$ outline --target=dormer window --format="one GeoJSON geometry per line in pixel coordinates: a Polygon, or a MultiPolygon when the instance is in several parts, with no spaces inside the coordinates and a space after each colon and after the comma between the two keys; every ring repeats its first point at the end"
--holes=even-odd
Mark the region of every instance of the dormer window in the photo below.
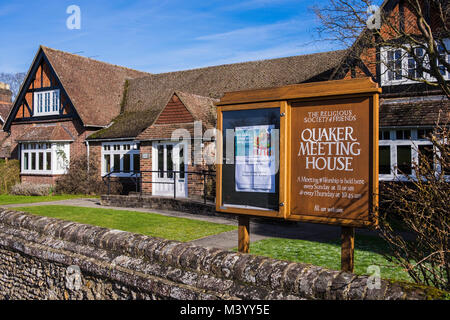
{"type": "Polygon", "coordinates": [[[46,91],[40,91],[35,93],[34,100],[35,101],[34,116],[38,116],[57,115],[59,114],[60,106],[60,90],[56,90],[46,91]]]}

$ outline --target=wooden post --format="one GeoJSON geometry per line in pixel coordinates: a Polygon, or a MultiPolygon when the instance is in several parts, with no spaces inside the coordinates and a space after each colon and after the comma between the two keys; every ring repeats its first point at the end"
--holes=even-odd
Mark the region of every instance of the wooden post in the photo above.
{"type": "Polygon", "coordinates": [[[250,220],[248,216],[239,216],[238,219],[238,251],[242,253],[249,253],[250,239],[250,220]]]}
{"type": "Polygon", "coordinates": [[[354,273],[354,247],[355,229],[352,227],[342,227],[341,232],[341,239],[342,243],[341,252],[341,270],[347,272],[354,273]]]}

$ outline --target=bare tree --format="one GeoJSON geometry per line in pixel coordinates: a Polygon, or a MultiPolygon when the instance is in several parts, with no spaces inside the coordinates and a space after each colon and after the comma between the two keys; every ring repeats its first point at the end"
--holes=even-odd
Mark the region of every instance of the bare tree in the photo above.
{"type": "Polygon", "coordinates": [[[432,87],[440,88],[449,99],[450,97],[450,87],[444,75],[450,71],[450,65],[448,60],[450,41],[450,5],[448,0],[404,0],[402,8],[394,11],[396,1],[385,0],[379,7],[375,5],[369,0],[328,0],[326,4],[321,6],[315,6],[313,9],[321,23],[317,30],[322,39],[332,41],[351,48],[349,54],[353,61],[361,61],[366,64],[383,64],[385,72],[390,72],[390,76],[402,78],[424,83],[432,87]],[[393,56],[384,59],[376,56],[372,50],[376,48],[390,48],[393,56]],[[400,61],[404,61],[408,59],[405,71],[405,64],[401,65],[400,61]]]}
{"type": "Polygon", "coordinates": [[[432,143],[428,152],[418,150],[419,156],[419,161],[413,165],[414,176],[406,175],[408,181],[392,184],[385,184],[382,201],[384,208],[380,213],[379,229],[382,237],[386,240],[391,248],[389,258],[405,269],[414,281],[448,291],[450,291],[450,217],[449,213],[450,191],[450,184],[447,177],[450,172],[450,132],[448,126],[437,125],[435,131],[429,138],[432,143]],[[400,220],[400,224],[408,233],[401,233],[392,221],[400,220]]]}
{"type": "Polygon", "coordinates": [[[12,92],[12,98],[14,99],[17,95],[21,85],[24,80],[26,73],[18,72],[20,73],[2,73],[4,72],[0,73],[0,82],[3,82],[9,84],[12,92]]]}

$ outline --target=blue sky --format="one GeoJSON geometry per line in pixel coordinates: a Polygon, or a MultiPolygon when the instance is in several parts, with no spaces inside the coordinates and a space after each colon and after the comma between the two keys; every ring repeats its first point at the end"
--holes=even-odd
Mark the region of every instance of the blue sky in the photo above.
{"type": "Polygon", "coordinates": [[[181,70],[207,66],[312,53],[338,49],[328,43],[319,40],[313,29],[318,23],[309,7],[321,0],[230,0],[226,1],[204,0],[115,1],[60,1],[53,0],[41,1],[10,1],[0,0],[0,72],[26,72],[40,44],[57,49],[78,54],[111,63],[153,73],[181,70]],[[78,5],[81,10],[81,30],[69,30],[66,26],[66,21],[69,16],[66,12],[68,5],[78,5]]]}

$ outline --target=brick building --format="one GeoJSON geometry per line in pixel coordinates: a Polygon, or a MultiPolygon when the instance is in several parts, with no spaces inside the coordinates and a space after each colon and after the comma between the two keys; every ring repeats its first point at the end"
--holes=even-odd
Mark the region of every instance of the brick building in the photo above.
{"type": "Polygon", "coordinates": [[[34,59],[6,120],[2,128],[8,135],[4,143],[10,147],[11,157],[21,159],[21,181],[25,182],[53,184],[58,177],[66,172],[71,159],[87,156],[86,137],[109,124],[113,118],[120,114],[123,88],[125,80],[146,75],[145,73],[93,60],[41,46],[34,59]]]}
{"type": "Polygon", "coordinates": [[[214,103],[219,100],[226,91],[233,91],[280,86],[299,83],[327,80],[345,55],[345,51],[334,51],[324,53],[226,65],[152,75],[128,81],[124,95],[123,113],[113,121],[112,125],[89,136],[87,140],[100,160],[101,174],[103,175],[115,168],[120,168],[121,173],[113,175],[121,177],[133,175],[135,158],[139,157],[139,164],[143,177],[143,191],[152,195],[186,197],[195,197],[203,194],[203,176],[188,173],[197,172],[211,168],[202,150],[209,151],[211,159],[216,147],[211,139],[216,122],[216,113],[214,103]],[[184,138],[182,142],[176,141],[180,137],[184,138]],[[175,175],[172,171],[180,172],[175,175]]]}
{"type": "MultiPolygon", "coordinates": [[[[450,118],[450,102],[448,98],[439,87],[431,85],[436,79],[425,72],[404,47],[410,47],[411,40],[404,40],[405,34],[413,38],[420,44],[421,35],[417,25],[417,15],[413,14],[413,9],[407,1],[391,0],[385,0],[381,7],[389,22],[381,26],[377,35],[366,29],[350,49],[333,75],[335,79],[341,78],[346,79],[364,77],[371,77],[383,90],[380,100],[380,124],[379,144],[380,164],[379,177],[380,181],[390,181],[407,178],[399,172],[414,176],[413,163],[419,162],[419,152],[432,158],[433,154],[432,146],[427,137],[437,123],[448,125],[450,118]],[[393,47],[386,44],[396,42],[402,44],[393,47]],[[429,82],[413,81],[420,78],[429,82]]],[[[438,9],[430,6],[430,2],[423,1],[421,5],[427,22],[435,32],[438,27],[437,19],[438,9]]],[[[444,47],[437,42],[437,49],[444,61],[450,62],[450,38],[444,38],[444,47]]],[[[438,61],[439,72],[446,81],[450,81],[450,74],[447,68],[438,61]]],[[[417,56],[424,55],[424,49],[418,45],[412,49],[417,56]]],[[[450,21],[446,21],[448,29],[450,21]]]]}
{"type": "MultiPolygon", "coordinates": [[[[418,160],[418,151],[430,153],[430,143],[424,138],[439,119],[443,124],[450,119],[449,100],[438,90],[425,84],[412,82],[402,77],[402,68],[395,73],[382,67],[398,55],[389,48],[379,47],[361,47],[357,41],[351,49],[260,61],[240,63],[158,74],[145,73],[97,61],[45,47],[40,47],[9,115],[5,120],[3,129],[7,134],[6,143],[11,146],[12,156],[21,159],[21,181],[52,183],[66,171],[71,159],[82,157],[93,159],[98,169],[94,174],[125,180],[142,175],[142,190],[147,193],[162,196],[194,197],[204,192],[200,176],[187,174],[211,168],[206,159],[194,151],[207,149],[211,155],[215,153],[212,129],[216,123],[215,103],[225,92],[273,87],[318,81],[370,77],[383,88],[380,105],[380,180],[393,180],[398,178],[398,169],[413,176],[412,163],[418,160]]],[[[386,0],[382,6],[387,12],[402,13],[403,18],[398,21],[399,28],[411,28],[410,15],[404,1],[386,0]]],[[[395,62],[405,67],[406,73],[415,67],[400,59],[400,54],[395,62]]],[[[450,76],[444,68],[446,80],[450,76]]],[[[443,52],[448,62],[448,53],[443,52]]]]}

